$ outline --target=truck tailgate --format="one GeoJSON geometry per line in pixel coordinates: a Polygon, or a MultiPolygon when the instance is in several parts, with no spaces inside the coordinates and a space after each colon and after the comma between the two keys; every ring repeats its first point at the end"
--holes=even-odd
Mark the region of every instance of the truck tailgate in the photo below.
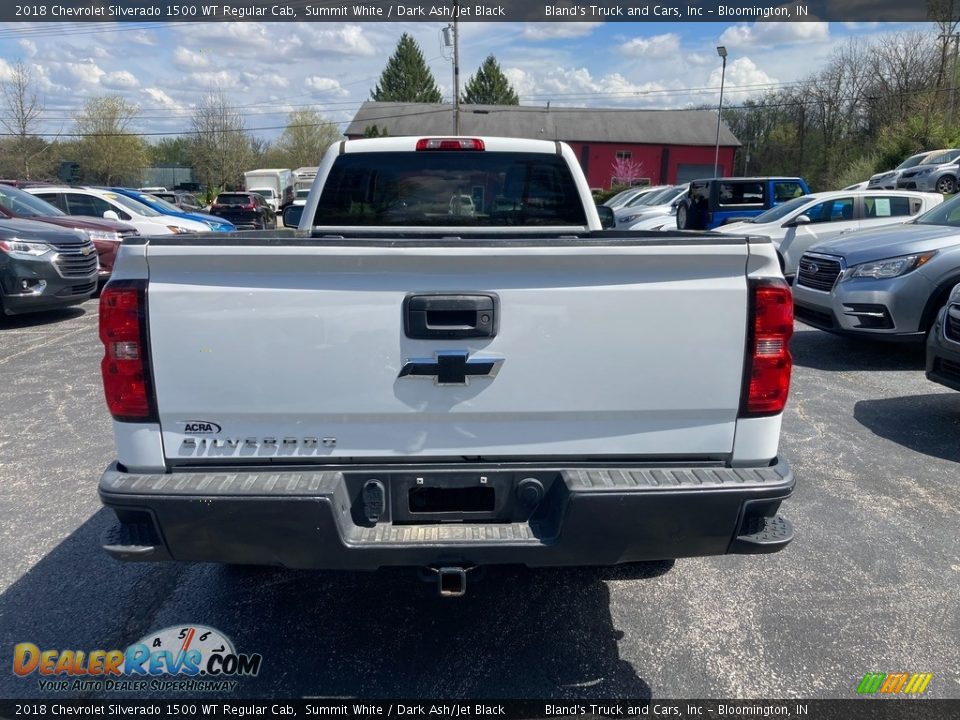
{"type": "Polygon", "coordinates": [[[430,458],[541,459],[551,457],[717,457],[731,453],[743,379],[747,317],[746,242],[708,237],[701,241],[547,245],[482,243],[466,246],[432,243],[337,244],[304,239],[235,246],[149,244],[148,335],[165,457],[193,464],[361,458],[366,459],[430,458]],[[412,339],[404,330],[404,300],[410,293],[487,293],[496,299],[496,337],[412,339]],[[451,384],[440,383],[438,354],[457,353],[451,384]]]}

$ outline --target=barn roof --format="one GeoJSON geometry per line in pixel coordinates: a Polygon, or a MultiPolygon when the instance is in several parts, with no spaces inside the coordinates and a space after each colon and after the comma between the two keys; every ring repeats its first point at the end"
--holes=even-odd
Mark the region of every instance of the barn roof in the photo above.
{"type": "MultiPolygon", "coordinates": [[[[527,106],[461,105],[460,130],[461,135],[480,135],[587,142],[669,145],[715,146],[717,113],[712,110],[650,110],[527,106]]],[[[452,106],[448,104],[428,104],[366,101],[361,107],[344,133],[351,137],[363,136],[366,127],[375,125],[393,135],[439,135],[452,133],[452,106]]],[[[741,144],[723,122],[720,128],[720,145],[729,147],[741,144]]]]}

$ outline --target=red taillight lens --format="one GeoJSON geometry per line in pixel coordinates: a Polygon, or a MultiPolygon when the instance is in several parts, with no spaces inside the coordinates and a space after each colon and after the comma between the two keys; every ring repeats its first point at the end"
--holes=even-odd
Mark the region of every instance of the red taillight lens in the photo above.
{"type": "Polygon", "coordinates": [[[788,395],[792,365],[792,358],[789,351],[789,341],[793,331],[793,301],[789,288],[783,280],[750,281],[751,303],[751,326],[748,340],[747,373],[741,416],[758,416],[778,414],[783,411],[788,395]]]}
{"type": "Polygon", "coordinates": [[[483,140],[474,138],[422,138],[417,141],[416,146],[416,151],[439,150],[453,150],[482,151],[486,149],[483,140]]]}
{"type": "Polygon", "coordinates": [[[116,421],[145,422],[155,419],[152,392],[152,386],[146,354],[145,311],[145,283],[141,281],[118,281],[109,283],[103,289],[100,300],[99,327],[100,338],[105,348],[105,353],[101,366],[104,389],[108,408],[116,421]]]}

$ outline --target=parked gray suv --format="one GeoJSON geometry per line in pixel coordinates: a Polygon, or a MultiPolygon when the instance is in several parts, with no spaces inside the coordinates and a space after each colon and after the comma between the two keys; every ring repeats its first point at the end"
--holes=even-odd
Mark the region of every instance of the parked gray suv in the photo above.
{"type": "Polygon", "coordinates": [[[793,288],[796,317],[807,324],[834,333],[904,341],[922,341],[933,324],[938,311],[945,304],[951,290],[960,280],[960,199],[959,195],[907,223],[852,233],[840,239],[816,245],[801,257],[793,288]]]}

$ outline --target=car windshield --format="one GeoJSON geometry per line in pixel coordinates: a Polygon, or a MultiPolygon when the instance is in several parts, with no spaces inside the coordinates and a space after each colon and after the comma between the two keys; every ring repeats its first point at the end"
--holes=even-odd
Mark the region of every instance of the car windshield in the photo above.
{"type": "Polygon", "coordinates": [[[309,195],[310,190],[298,190],[296,196],[297,199],[306,199],[309,195]]]}
{"type": "Polygon", "coordinates": [[[170,203],[163,199],[153,195],[142,196],[144,200],[149,202],[151,206],[157,209],[160,209],[166,212],[171,212],[179,214],[183,211],[178,207],[170,203]]]}
{"type": "Polygon", "coordinates": [[[631,207],[646,206],[656,204],[657,199],[663,195],[667,194],[670,188],[662,188],[662,189],[650,191],[631,201],[626,203],[626,207],[631,207]]]}
{"type": "Polygon", "coordinates": [[[251,191],[267,199],[271,199],[274,197],[274,193],[272,189],[257,189],[251,191]]]}
{"type": "Polygon", "coordinates": [[[929,225],[935,225],[951,227],[960,227],[960,193],[949,200],[936,206],[927,212],[921,215],[914,221],[916,224],[929,225]]]}
{"type": "Polygon", "coordinates": [[[770,223],[778,221],[806,204],[811,200],[810,196],[802,196],[788,201],[774,207],[761,214],[756,216],[750,220],[751,223],[760,224],[770,223]]]}
{"type": "Polygon", "coordinates": [[[0,185],[0,204],[15,215],[27,217],[64,216],[63,212],[51,204],[31,194],[10,186],[0,185]]]}
{"type": "Polygon", "coordinates": [[[161,213],[138,201],[126,196],[113,193],[104,193],[104,197],[122,206],[137,215],[148,217],[161,217],[161,213]]]}
{"type": "Polygon", "coordinates": [[[649,206],[663,204],[671,201],[677,192],[674,188],[670,187],[651,193],[642,199],[640,205],[649,206]]]}
{"type": "Polygon", "coordinates": [[[924,158],[929,156],[929,153],[922,153],[915,155],[908,158],[895,168],[896,170],[907,169],[918,165],[924,158]]]}

